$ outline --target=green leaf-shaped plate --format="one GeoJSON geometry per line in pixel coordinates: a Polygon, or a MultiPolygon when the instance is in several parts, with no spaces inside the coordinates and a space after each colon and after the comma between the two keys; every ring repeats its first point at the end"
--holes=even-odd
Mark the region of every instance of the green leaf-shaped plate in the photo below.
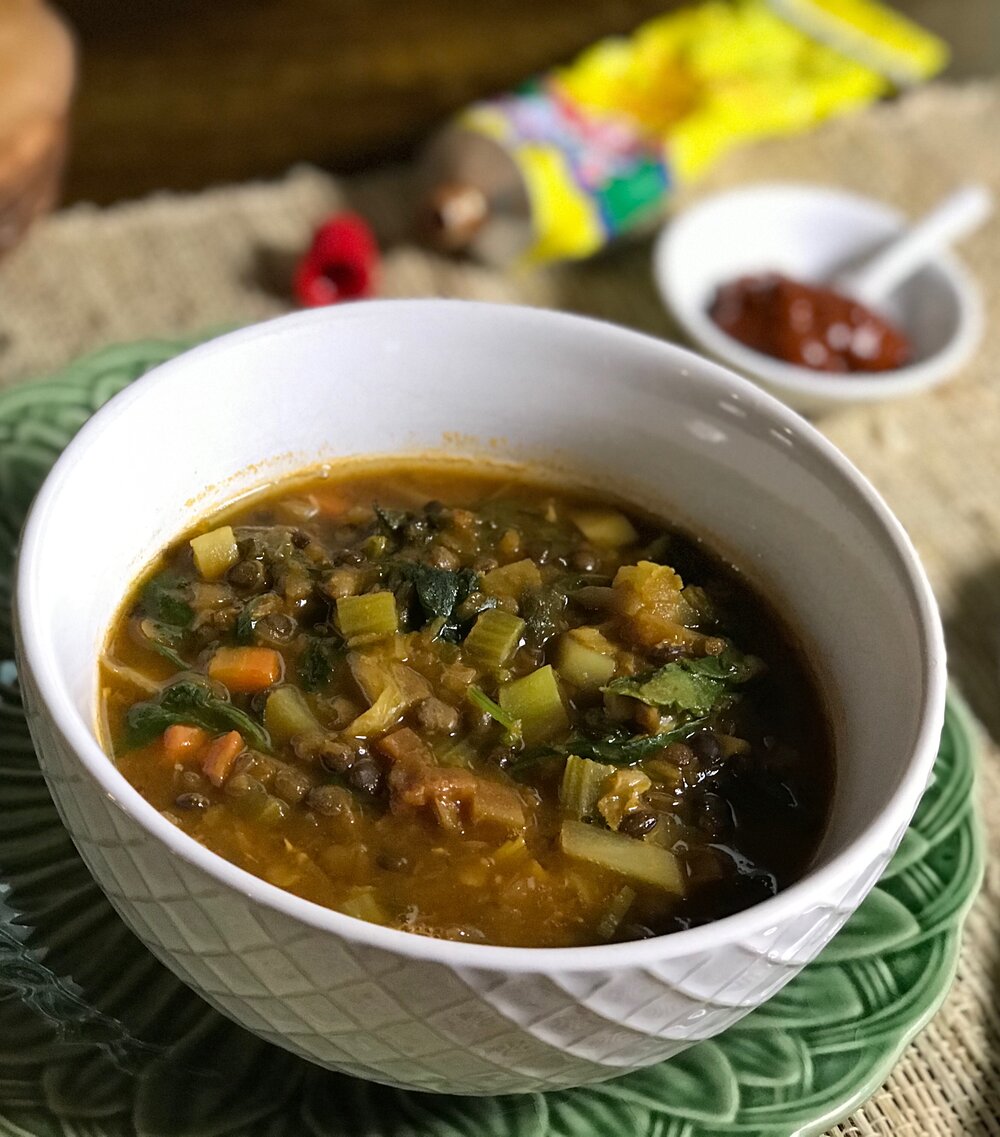
{"type": "MultiPolygon", "coordinates": [[[[827,950],[769,1003],[715,1040],[699,1044],[672,1060],[596,1087],[556,1093],[477,1099],[411,1094],[325,1072],[255,1038],[217,1014],[164,969],[125,928],[89,876],[57,817],[40,773],[8,669],[0,663],[0,1136],[231,1137],[619,1137],[800,1137],[821,1133],[861,1103],[885,1079],[902,1049],[937,1009],[954,974],[962,920],[980,881],[982,856],[971,797],[974,727],[958,699],[950,702],[934,777],[899,852],[879,884],[827,950]]],[[[0,660],[10,657],[9,592],[14,545],[30,499],[58,453],[88,416],[127,383],[187,345],[149,341],[101,351],[47,381],[0,394],[0,660]]]]}

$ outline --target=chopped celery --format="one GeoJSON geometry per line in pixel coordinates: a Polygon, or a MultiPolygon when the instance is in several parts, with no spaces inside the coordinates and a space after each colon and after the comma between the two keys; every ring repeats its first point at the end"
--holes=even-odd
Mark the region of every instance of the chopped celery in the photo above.
{"type": "Polygon", "coordinates": [[[556,658],[556,668],[561,678],[584,690],[596,690],[608,683],[614,676],[616,669],[613,646],[594,628],[579,628],[564,634],[559,640],[556,658]],[[585,633],[597,633],[593,637],[585,633]],[[607,650],[601,650],[605,644],[607,650]]]}
{"type": "Polygon", "coordinates": [[[525,621],[499,609],[489,609],[480,614],[464,641],[463,652],[475,663],[484,668],[493,669],[505,666],[518,647],[525,627],[525,621]]]}
{"type": "Polygon", "coordinates": [[[395,634],[398,628],[398,620],[395,597],[390,591],[378,591],[361,595],[338,598],[336,602],[337,618],[341,633],[351,646],[360,643],[368,643],[395,634]]]}
{"type": "Polygon", "coordinates": [[[607,779],[616,771],[614,767],[570,754],[567,759],[560,788],[560,802],[564,812],[577,820],[585,820],[593,815],[607,779]]]}
{"type": "Polygon", "coordinates": [[[636,882],[660,888],[678,895],[684,894],[684,876],[680,863],[674,854],[661,847],[579,821],[569,820],[563,822],[560,836],[561,846],[566,855],[622,875],[636,882]]]}
{"type": "Polygon", "coordinates": [[[189,543],[192,550],[195,565],[201,577],[207,581],[215,581],[223,577],[228,570],[240,558],[234,533],[231,526],[226,525],[191,539],[189,543]]]}
{"type": "Polygon", "coordinates": [[[505,728],[509,739],[518,741],[521,737],[521,725],[516,715],[507,711],[487,696],[482,690],[475,686],[470,686],[467,690],[467,698],[474,706],[488,714],[505,728]]]}
{"type": "Polygon", "coordinates": [[[597,926],[597,934],[604,941],[610,940],[622,922],[636,897],[635,891],[627,885],[621,888],[612,898],[605,912],[602,916],[597,926]]]}
{"type": "Polygon", "coordinates": [[[529,559],[524,559],[495,569],[482,576],[481,581],[482,590],[489,596],[498,597],[510,597],[519,601],[527,592],[540,589],[542,585],[541,573],[535,562],[529,559]]]}
{"type": "Polygon", "coordinates": [[[273,741],[280,744],[296,736],[323,732],[323,727],[313,714],[301,692],[291,685],[275,688],[268,696],[264,708],[264,724],[273,741]]]}
{"type": "Polygon", "coordinates": [[[529,746],[537,745],[568,729],[569,720],[561,695],[555,673],[549,664],[523,677],[505,684],[500,688],[499,701],[501,708],[507,713],[520,721],[523,740],[529,746]]]}
{"type": "Polygon", "coordinates": [[[637,531],[627,517],[618,510],[602,508],[574,510],[570,515],[571,519],[589,542],[601,548],[618,548],[635,543],[639,538],[637,531]]]}

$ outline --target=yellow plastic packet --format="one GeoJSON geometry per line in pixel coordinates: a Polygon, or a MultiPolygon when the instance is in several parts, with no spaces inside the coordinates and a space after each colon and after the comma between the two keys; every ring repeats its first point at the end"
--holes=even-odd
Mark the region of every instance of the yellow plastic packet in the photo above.
{"type": "Polygon", "coordinates": [[[898,89],[928,79],[945,65],[948,51],[942,41],[874,0],[711,0],[653,20],[628,37],[602,40],[568,65],[534,79],[514,93],[476,103],[462,113],[431,153],[432,182],[452,189],[447,205],[465,228],[469,248],[490,260],[522,259],[531,263],[588,256],[619,235],[658,218],[676,185],[691,180],[731,148],[759,137],[796,134],[831,116],[852,111],[898,89]]]}

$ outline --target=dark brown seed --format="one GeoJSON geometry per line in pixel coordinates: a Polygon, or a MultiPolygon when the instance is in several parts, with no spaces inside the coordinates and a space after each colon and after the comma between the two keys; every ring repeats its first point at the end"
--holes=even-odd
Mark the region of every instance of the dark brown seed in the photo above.
{"type": "Polygon", "coordinates": [[[457,731],[460,720],[460,714],[456,708],[435,697],[428,697],[421,702],[416,711],[416,718],[419,725],[427,732],[448,735],[452,735],[457,731]]]}
{"type": "Polygon", "coordinates": [[[266,571],[262,563],[254,559],[240,560],[228,570],[227,580],[236,587],[245,590],[253,590],[259,588],[264,582],[266,571]]]}
{"type": "Polygon", "coordinates": [[[344,774],[357,759],[358,753],[355,748],[346,743],[331,739],[324,739],[320,744],[317,755],[321,766],[331,773],[344,774]]]}
{"type": "Polygon", "coordinates": [[[206,780],[197,770],[183,770],[178,774],[176,784],[178,789],[184,793],[195,792],[205,788],[206,780]]]}
{"type": "Polygon", "coordinates": [[[457,554],[444,546],[439,544],[434,544],[429,551],[429,558],[430,562],[434,567],[445,570],[455,570],[460,566],[461,561],[457,554]]]}
{"type": "Polygon", "coordinates": [[[627,814],[620,823],[619,831],[629,837],[640,838],[653,831],[659,822],[656,814],[643,810],[636,810],[627,814]]]}
{"type": "Polygon", "coordinates": [[[696,757],[691,748],[684,743],[675,741],[668,744],[663,751],[663,758],[677,767],[682,769],[696,761],[696,757]]]}
{"type": "Polygon", "coordinates": [[[377,861],[378,866],[384,870],[392,872],[404,872],[408,870],[410,866],[408,858],[401,854],[384,851],[378,854],[377,861]]]}
{"type": "Polygon", "coordinates": [[[292,530],[291,537],[291,541],[295,548],[302,549],[306,547],[311,541],[310,535],[300,529],[292,530]]]}
{"type": "Polygon", "coordinates": [[[711,765],[718,761],[721,756],[721,747],[715,735],[709,731],[700,731],[687,739],[687,744],[704,765],[711,765]]]}
{"type": "Polygon", "coordinates": [[[486,761],[501,768],[506,768],[514,757],[514,753],[513,749],[505,747],[494,747],[486,756],[486,761]]]}
{"type": "Polygon", "coordinates": [[[272,787],[275,794],[289,804],[293,805],[303,800],[311,789],[311,780],[303,773],[293,769],[282,769],[277,772],[274,778],[272,787]]]}
{"type": "Polygon", "coordinates": [[[354,804],[350,792],[341,786],[331,785],[324,785],[313,788],[307,796],[306,803],[310,809],[323,816],[330,817],[342,816],[353,819],[354,804]]]}
{"type": "Polygon", "coordinates": [[[225,785],[225,793],[235,799],[241,799],[255,797],[263,798],[267,796],[267,792],[263,783],[247,773],[241,772],[235,774],[228,779],[225,785]]]}
{"type": "Polygon", "coordinates": [[[358,758],[346,773],[346,780],[351,787],[362,793],[373,796],[381,789],[383,778],[382,772],[377,762],[369,756],[365,755],[358,758]]]}
{"type": "Polygon", "coordinates": [[[265,617],[256,624],[255,631],[257,637],[273,643],[282,644],[287,643],[296,635],[297,625],[295,619],[287,614],[278,612],[265,617]]]}
{"type": "Polygon", "coordinates": [[[592,550],[588,548],[581,548],[574,553],[572,557],[572,567],[581,572],[591,572],[597,567],[598,561],[596,553],[592,550]]]}
{"type": "Polygon", "coordinates": [[[188,811],[199,811],[207,809],[211,804],[209,798],[202,794],[190,792],[178,795],[175,800],[175,806],[180,809],[188,811]]]}
{"type": "Polygon", "coordinates": [[[355,566],[364,564],[366,560],[365,556],[360,550],[354,549],[346,549],[336,554],[334,558],[334,563],[341,565],[351,565],[355,566]]]}

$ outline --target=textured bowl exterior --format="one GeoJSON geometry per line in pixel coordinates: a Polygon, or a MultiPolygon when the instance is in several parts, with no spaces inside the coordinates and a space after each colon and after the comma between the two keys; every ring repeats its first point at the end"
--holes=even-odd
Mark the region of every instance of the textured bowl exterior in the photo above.
{"type": "MultiPolygon", "coordinates": [[[[32,735],[55,802],[85,862],[120,914],[159,959],[219,1010],[269,1041],[328,1068],[407,1088],[462,1094],[492,1094],[552,1089],[600,1081],[662,1060],[721,1032],[773,995],[823,949],[874,885],[904,834],[933,766],[943,712],[944,675],[940,628],[925,581],[903,534],[868,486],[816,433],[751,386],[688,354],[619,329],[548,313],[475,305],[418,303],[354,305],[346,314],[311,313],[236,333],[163,367],[115,400],[82,431],[43,487],[25,530],[18,576],[18,666],[32,735]],[[384,394],[382,384],[331,390],[330,357],[350,376],[361,365],[411,407],[406,432],[425,414],[422,438],[432,439],[437,422],[426,384],[469,395],[448,411],[476,428],[509,415],[511,426],[544,448],[552,434],[609,471],[670,480],[668,463],[713,463],[714,478],[684,484],[686,498],[699,495],[744,553],[766,561],[776,541],[797,551],[770,565],[803,604],[813,593],[808,581],[838,556],[838,570],[812,623],[836,663],[845,704],[861,706],[841,724],[852,760],[838,783],[835,817],[815,871],[776,898],[708,927],[635,944],[556,950],[509,949],[436,941],[366,924],[309,904],[247,875],[178,832],[128,785],[97,746],[91,721],[93,644],[107,626],[107,596],[118,598],[134,572],[107,543],[134,544],[121,520],[146,491],[120,478],[122,450],[103,457],[115,433],[145,453],[157,444],[143,415],[172,437],[169,417],[183,407],[185,386],[226,408],[232,389],[267,400],[275,361],[295,363],[293,378],[318,406],[328,398],[359,424],[349,439],[365,453],[361,429],[384,394]],[[59,588],[61,558],[90,538],[109,578],[94,578],[90,596],[59,588]],[[899,657],[872,694],[865,665],[856,663],[855,638],[869,631],[899,657]],[[87,518],[80,477],[88,464],[102,491],[87,495],[115,519],[87,518]],[[624,377],[613,390],[615,411],[594,431],[591,400],[607,398],[610,369],[624,377]],[[866,757],[882,744],[896,748],[876,767],[866,757]],[[536,415],[524,413],[544,381],[536,415]],[[470,359],[480,385],[468,390],[470,359]]],[[[322,411],[285,423],[305,438],[322,411]]],[[[167,514],[150,519],[169,536],[182,527],[167,514]]],[[[232,442],[264,447],[270,436],[232,442]]],[[[155,530],[143,546],[154,550],[162,539],[155,530]]],[[[398,448],[415,445],[400,426],[398,448]]],[[[201,470],[182,475],[198,484],[201,470]]]]}
{"type": "Polygon", "coordinates": [[[556,1089],[600,1081],[662,1060],[723,1031],[774,994],[823,949],[878,880],[903,834],[878,858],[798,916],[753,938],[716,949],[635,967],[575,972],[456,968],[341,939],[255,902],[169,852],[83,772],[72,748],[50,720],[32,676],[22,663],[20,678],[32,736],[58,810],[85,862],[123,919],[157,957],[216,1008],[265,1039],[327,1068],[409,1089],[481,1095],[556,1089]]]}

